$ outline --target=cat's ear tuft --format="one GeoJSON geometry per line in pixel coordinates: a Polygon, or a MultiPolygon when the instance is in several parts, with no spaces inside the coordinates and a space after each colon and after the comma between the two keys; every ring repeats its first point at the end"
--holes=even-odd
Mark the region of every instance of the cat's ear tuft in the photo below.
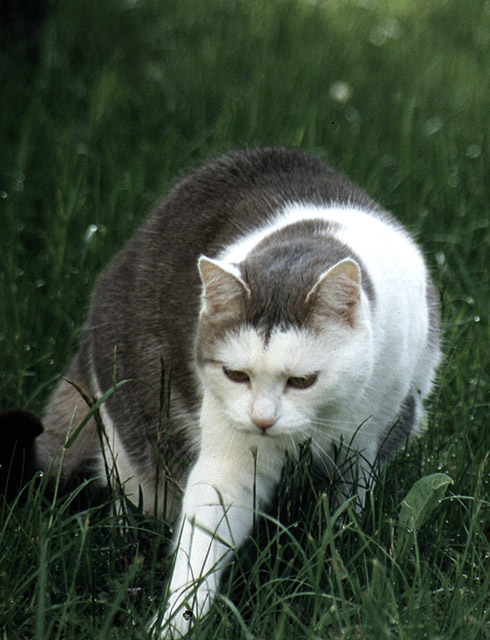
{"type": "Polygon", "coordinates": [[[242,312],[244,298],[250,296],[250,291],[245,282],[241,279],[237,270],[235,271],[231,265],[202,256],[198,262],[198,267],[203,285],[202,306],[202,312],[210,315],[223,314],[236,316],[242,312]]]}
{"type": "Polygon", "coordinates": [[[306,297],[306,303],[311,306],[311,314],[313,318],[319,319],[321,324],[324,317],[333,317],[342,321],[352,327],[356,325],[356,313],[360,301],[361,281],[361,274],[359,266],[356,261],[349,258],[342,260],[323,273],[306,297]]]}

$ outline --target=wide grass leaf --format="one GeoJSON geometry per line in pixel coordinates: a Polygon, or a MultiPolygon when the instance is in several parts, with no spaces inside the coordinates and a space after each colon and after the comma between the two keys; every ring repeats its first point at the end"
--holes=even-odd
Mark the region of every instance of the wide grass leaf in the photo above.
{"type": "Polygon", "coordinates": [[[414,535],[426,522],[432,513],[437,507],[444,496],[449,485],[453,484],[452,478],[445,474],[441,473],[435,473],[419,479],[413,486],[402,503],[398,523],[398,533],[396,551],[397,556],[400,561],[410,549],[414,540],[414,535]]]}

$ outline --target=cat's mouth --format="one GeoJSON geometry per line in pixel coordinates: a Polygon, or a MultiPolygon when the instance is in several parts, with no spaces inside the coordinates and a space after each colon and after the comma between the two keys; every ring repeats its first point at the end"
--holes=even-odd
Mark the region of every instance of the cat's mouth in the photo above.
{"type": "Polygon", "coordinates": [[[257,430],[260,436],[263,437],[270,437],[274,435],[274,434],[270,432],[270,428],[258,428],[257,430]]]}
{"type": "Polygon", "coordinates": [[[277,439],[277,438],[285,435],[284,429],[276,424],[268,427],[259,427],[252,423],[241,429],[241,430],[246,432],[248,435],[253,436],[259,437],[261,440],[265,438],[272,439],[277,439]]]}
{"type": "Polygon", "coordinates": [[[235,424],[235,428],[242,433],[252,437],[256,436],[260,438],[274,438],[281,435],[281,430],[275,425],[268,427],[260,427],[255,424],[251,423],[241,423],[235,424]]]}

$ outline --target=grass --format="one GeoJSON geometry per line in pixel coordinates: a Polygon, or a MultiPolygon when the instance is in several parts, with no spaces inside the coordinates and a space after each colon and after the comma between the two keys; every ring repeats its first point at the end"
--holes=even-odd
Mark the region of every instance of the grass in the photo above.
{"type": "MultiPolygon", "coordinates": [[[[345,506],[331,513],[323,492],[292,472],[277,509],[259,521],[259,530],[231,571],[215,608],[192,637],[269,640],[378,639],[484,640],[490,636],[489,397],[489,130],[490,6],[488,1],[352,0],[310,1],[87,0],[83,2],[45,2],[45,17],[38,29],[22,30],[17,20],[2,26],[0,161],[0,409],[20,407],[39,413],[74,349],[96,276],[176,177],[218,151],[254,144],[283,144],[315,152],[356,180],[416,233],[428,256],[441,297],[445,331],[445,359],[430,407],[427,433],[396,456],[360,518],[345,506]],[[401,558],[396,550],[401,502],[419,478],[441,470],[455,481],[426,524],[415,532],[412,548],[401,558]]],[[[169,529],[164,523],[131,508],[124,532],[110,513],[111,496],[87,504],[76,492],[48,500],[43,478],[36,478],[24,491],[25,502],[0,506],[0,628],[3,639],[146,638],[145,625],[164,591],[169,529]]]]}

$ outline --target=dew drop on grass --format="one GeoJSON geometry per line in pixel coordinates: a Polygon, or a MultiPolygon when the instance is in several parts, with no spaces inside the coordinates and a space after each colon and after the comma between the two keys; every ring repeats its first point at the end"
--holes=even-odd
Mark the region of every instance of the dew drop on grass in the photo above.
{"type": "Polygon", "coordinates": [[[350,98],[352,94],[352,88],[347,82],[343,81],[337,81],[332,84],[329,89],[329,94],[332,99],[337,102],[341,104],[347,103],[350,98]]]}
{"type": "Polygon", "coordinates": [[[441,118],[436,116],[429,119],[424,123],[423,127],[423,131],[426,136],[431,136],[440,131],[443,125],[443,122],[441,118]]]}
{"type": "Polygon", "coordinates": [[[481,155],[481,150],[482,152],[481,146],[478,144],[472,144],[467,147],[466,152],[466,156],[472,159],[476,159],[477,158],[481,155]]]}
{"type": "Polygon", "coordinates": [[[475,324],[476,323],[480,322],[480,318],[479,316],[475,316],[473,320],[474,320],[475,324]]]}
{"type": "Polygon", "coordinates": [[[386,41],[387,35],[381,27],[377,26],[372,28],[369,34],[369,42],[375,46],[382,46],[386,41]]]}
{"type": "Polygon", "coordinates": [[[8,196],[7,192],[3,191],[1,191],[0,194],[0,198],[2,199],[6,199],[8,196]]]}
{"type": "Polygon", "coordinates": [[[85,233],[85,242],[90,243],[90,242],[95,234],[98,230],[98,228],[96,224],[90,224],[87,229],[85,233]]]}
{"type": "Polygon", "coordinates": [[[369,34],[368,39],[371,44],[379,47],[384,45],[388,39],[396,40],[400,38],[402,34],[402,28],[400,23],[398,20],[391,18],[387,18],[383,23],[372,28],[369,34]]]}
{"type": "Polygon", "coordinates": [[[89,153],[89,146],[84,143],[80,142],[79,144],[78,142],[75,148],[77,154],[82,155],[88,155],[89,153]]]}

